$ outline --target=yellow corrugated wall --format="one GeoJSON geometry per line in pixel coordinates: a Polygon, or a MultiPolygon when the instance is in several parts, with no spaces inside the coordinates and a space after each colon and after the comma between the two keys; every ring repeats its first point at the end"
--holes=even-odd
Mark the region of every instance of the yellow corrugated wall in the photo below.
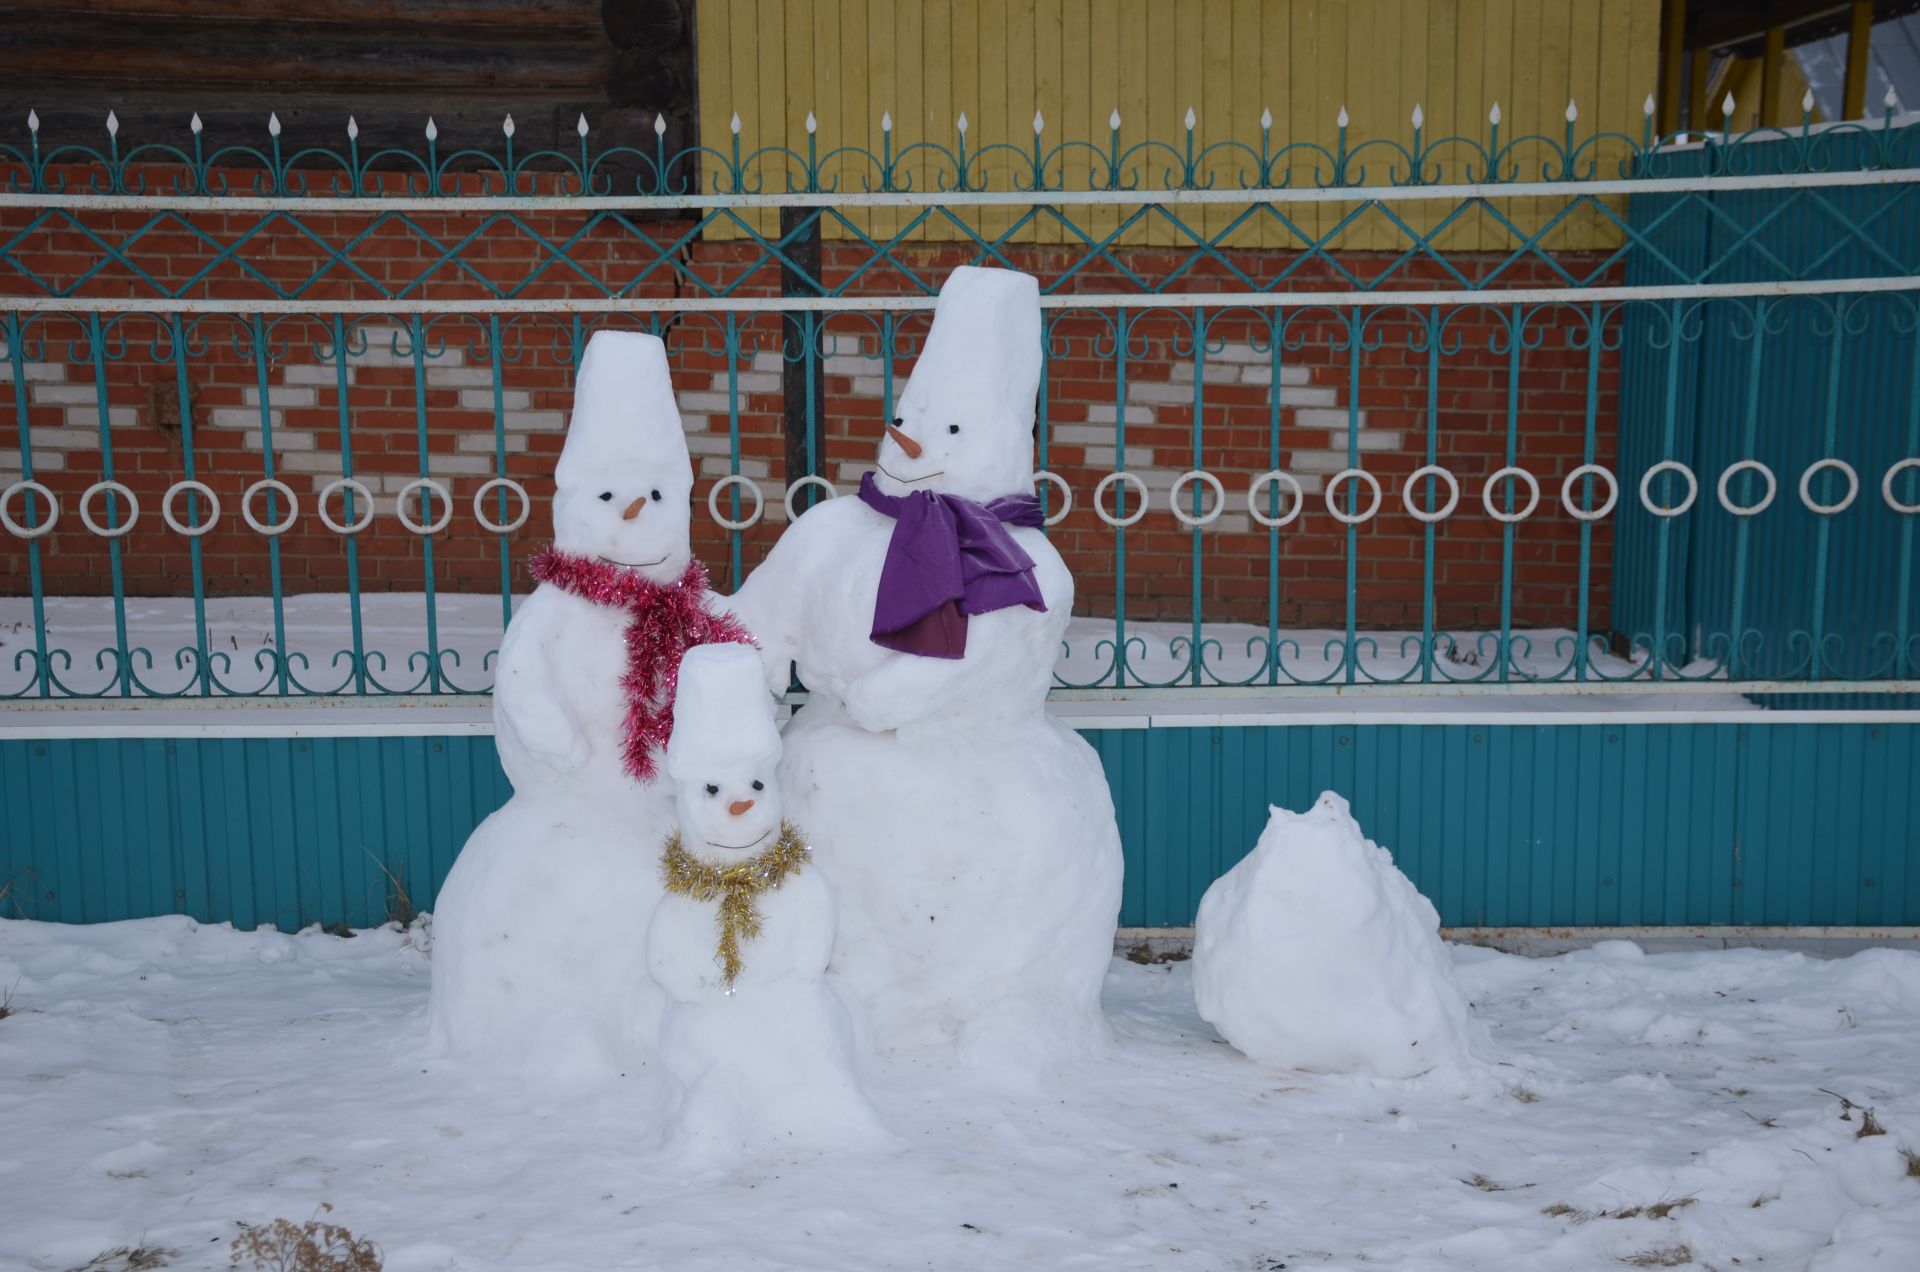
{"type": "MultiPolygon", "coordinates": [[[[892,113],[895,153],[920,140],[954,145],[956,118],[966,112],[970,150],[1005,141],[1029,151],[1036,108],[1046,119],[1044,142],[1090,141],[1107,148],[1109,111],[1121,112],[1123,146],[1151,139],[1182,145],[1188,107],[1197,115],[1196,145],[1236,139],[1258,147],[1262,109],[1272,110],[1274,145],[1304,139],[1332,147],[1341,106],[1350,113],[1349,146],[1377,137],[1410,142],[1412,107],[1423,107],[1426,138],[1462,134],[1485,140],[1489,106],[1501,103],[1503,139],[1528,132],[1563,140],[1568,99],[1580,104],[1580,136],[1606,130],[1641,137],[1643,100],[1656,84],[1660,0],[1107,0],[699,0],[696,25],[702,143],[728,153],[730,120],[737,111],[746,149],[783,144],[805,154],[809,111],[817,118],[820,154],[841,145],[880,150],[882,113],[892,113]]],[[[1438,243],[1451,250],[1512,248],[1517,240],[1483,211],[1469,212],[1438,243]]],[[[1618,240],[1602,217],[1585,211],[1558,225],[1544,242],[1555,249],[1608,245],[1618,240]]],[[[1409,240],[1376,211],[1341,236],[1342,247],[1390,249],[1409,240]]],[[[1299,246],[1299,238],[1264,217],[1226,240],[1236,246],[1299,246]]],[[[1351,207],[1300,205],[1286,210],[1305,234],[1331,231],[1351,207]]],[[[1128,234],[1127,242],[1175,246],[1192,240],[1157,216],[1128,234]]],[[[913,213],[885,208],[849,215],[870,234],[893,235],[913,213]]],[[[1245,209],[1229,206],[1184,212],[1188,225],[1216,235],[1245,209]]],[[[1076,237],[1044,212],[1016,236],[1028,242],[1072,242],[1076,237]]],[[[1070,213],[1092,235],[1110,233],[1130,210],[1100,208],[1070,213]]],[[[1529,233],[1558,208],[1538,199],[1501,207],[1529,233]]],[[[852,190],[875,171],[866,161],[846,156],[828,167],[852,190]]],[[[972,216],[989,236],[1005,232],[1021,212],[995,208],[972,216]]],[[[1424,230],[1451,208],[1402,204],[1402,216],[1424,230]]],[[[1516,154],[1522,178],[1538,178],[1546,152],[1516,154]]],[[[914,237],[956,238],[954,226],[936,217],[914,237]]],[[[1164,156],[1139,164],[1143,183],[1163,182],[1164,156]]],[[[1375,150],[1366,180],[1383,182],[1389,155],[1375,150]]],[[[1012,155],[995,155],[994,184],[1004,189],[1012,155]]],[[[1605,176],[1622,151],[1616,147],[1593,152],[1605,176]]],[[[1086,187],[1083,159],[1068,168],[1068,186],[1086,187]]],[[[1295,183],[1312,182],[1305,160],[1295,166],[1295,183]]],[[[929,167],[914,163],[915,185],[924,188],[929,167]]]]}

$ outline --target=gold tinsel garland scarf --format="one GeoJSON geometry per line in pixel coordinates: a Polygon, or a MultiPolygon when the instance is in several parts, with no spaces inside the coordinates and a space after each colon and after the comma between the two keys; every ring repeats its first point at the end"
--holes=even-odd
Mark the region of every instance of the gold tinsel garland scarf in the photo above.
{"type": "Polygon", "coordinates": [[[759,895],[777,889],[809,860],[810,850],[795,826],[783,819],[778,837],[773,845],[740,864],[722,867],[701,862],[685,849],[678,828],[669,835],[662,854],[663,879],[667,892],[701,902],[718,901],[717,918],[719,933],[716,954],[729,993],[743,968],[741,942],[759,936],[763,919],[756,903],[759,895]]]}

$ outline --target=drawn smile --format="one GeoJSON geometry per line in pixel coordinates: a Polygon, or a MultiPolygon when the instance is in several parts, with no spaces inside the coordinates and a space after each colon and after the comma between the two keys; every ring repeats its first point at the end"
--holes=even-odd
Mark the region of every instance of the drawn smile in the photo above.
{"type": "Polygon", "coordinates": [[[727,845],[712,841],[706,841],[709,846],[731,851],[743,851],[754,847],[765,840],[772,832],[771,828],[754,840],[744,845],[727,845]]]}
{"type": "Polygon", "coordinates": [[[639,563],[624,562],[603,555],[598,558],[604,562],[624,568],[635,569],[648,568],[662,564],[668,558],[664,556],[654,561],[639,563]]]}
{"type": "Polygon", "coordinates": [[[917,477],[909,478],[895,474],[876,461],[876,465],[880,471],[891,478],[904,484],[914,484],[927,481],[944,474],[944,470],[940,470],[917,477]]]}

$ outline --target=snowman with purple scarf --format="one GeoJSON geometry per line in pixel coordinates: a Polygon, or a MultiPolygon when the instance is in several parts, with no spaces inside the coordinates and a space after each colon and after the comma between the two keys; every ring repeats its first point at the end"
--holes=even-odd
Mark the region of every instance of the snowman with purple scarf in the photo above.
{"type": "Polygon", "coordinates": [[[924,349],[857,497],[833,499],[809,511],[789,528],[730,604],[761,644],[771,682],[783,688],[792,662],[812,695],[787,732],[781,776],[796,821],[810,829],[819,865],[840,896],[840,928],[830,971],[857,1006],[868,1041],[882,1052],[955,1047],[963,1061],[1032,1074],[1106,1038],[1099,1002],[1120,903],[1122,856],[1109,790],[1094,750],[1046,713],[1046,696],[1073,605],[1073,578],[1042,531],[1033,462],[1035,409],[1043,356],[1037,280],[1015,271],[961,267],[943,285],[924,349]]]}

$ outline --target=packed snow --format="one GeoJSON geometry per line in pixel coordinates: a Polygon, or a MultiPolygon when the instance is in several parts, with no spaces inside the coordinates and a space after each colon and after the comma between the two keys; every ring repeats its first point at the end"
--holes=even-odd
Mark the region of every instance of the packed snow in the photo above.
{"type": "Polygon", "coordinates": [[[1328,791],[1304,814],[1275,807],[1255,849],[1209,887],[1198,908],[1193,955],[1193,982],[1199,1014],[1231,1044],[1255,1060],[1282,1067],[1393,1078],[1473,1065],[1478,1031],[1439,934],[1439,915],[1381,847],[1366,839],[1343,797],[1328,791]]]}
{"type": "Polygon", "coordinates": [[[608,1091],[492,1081],[422,1054],[430,963],[421,931],[243,933],[172,918],[87,927],[0,921],[0,1115],[0,1268],[62,1272],[121,1245],[174,1250],[173,1269],[223,1269],[237,1228],[334,1206],[331,1219],[381,1243],[390,1272],[602,1272],[610,1268],[739,1269],[1006,1268],[1584,1272],[1652,1265],[1856,1272],[1920,1267],[1920,1185],[1901,1152],[1920,1149],[1920,954],[1880,950],[1831,961],[1753,949],[1645,956],[1624,941],[1543,960],[1454,947],[1451,957],[1502,1062],[1477,1078],[1397,1081],[1270,1070],[1227,1047],[1195,1014],[1189,966],[1112,965],[1104,989],[1115,1045],[1045,1090],[996,1090],[976,1073],[909,1060],[880,1061],[867,1085],[900,1146],[831,1155],[774,1153],[717,1177],[692,1178],[659,1142],[665,1109],[634,1077],[608,1091]],[[1886,1134],[1858,1138],[1867,1107],[1886,1134]]]}
{"type": "MultiPolygon", "coordinates": [[[[719,1166],[769,1146],[822,1148],[873,1146],[888,1140],[855,1075],[850,1014],[825,976],[835,937],[834,895],[816,865],[805,857],[749,901],[757,932],[726,924],[723,898],[682,895],[670,887],[653,910],[646,934],[647,972],[669,998],[658,1040],[658,1056],[681,1088],[668,1135],[689,1165],[719,1166]],[[715,953],[729,925],[739,962],[730,980],[715,953]]],[[[666,767],[676,790],[676,819],[681,847],[699,867],[773,877],[764,857],[787,840],[778,770],[782,747],[759,653],[748,645],[714,644],[688,650],[681,665],[666,767]]]]}
{"type": "Polygon", "coordinates": [[[1073,609],[1074,579],[1043,532],[999,500],[1032,492],[1034,407],[1042,368],[1038,282],[1015,271],[961,267],[943,285],[926,343],[879,450],[875,493],[827,502],[792,524],[729,604],[766,653],[769,683],[783,689],[794,665],[812,695],[785,735],[784,786],[840,902],[832,974],[853,1000],[866,1042],[881,1052],[956,1044],[978,1065],[1036,1073],[1106,1037],[1098,1001],[1121,901],[1123,856],[1109,785],[1093,747],[1045,713],[1051,675],[1073,609]]]}
{"type": "MultiPolygon", "coordinates": [[[[645,971],[644,945],[633,918],[650,914],[660,895],[657,852],[673,821],[668,784],[636,782],[627,772],[624,748],[629,614],[543,583],[516,611],[501,647],[493,705],[497,747],[515,794],[469,836],[436,900],[442,945],[433,994],[432,1033],[436,1047],[507,1070],[566,1074],[617,1071],[651,1046],[665,1001],[645,971]]],[[[687,502],[693,472],[670,384],[664,344],[645,333],[604,331],[594,334],[583,358],[568,435],[555,472],[554,547],[584,559],[619,562],[654,585],[676,583],[690,560],[687,502]]]]}

